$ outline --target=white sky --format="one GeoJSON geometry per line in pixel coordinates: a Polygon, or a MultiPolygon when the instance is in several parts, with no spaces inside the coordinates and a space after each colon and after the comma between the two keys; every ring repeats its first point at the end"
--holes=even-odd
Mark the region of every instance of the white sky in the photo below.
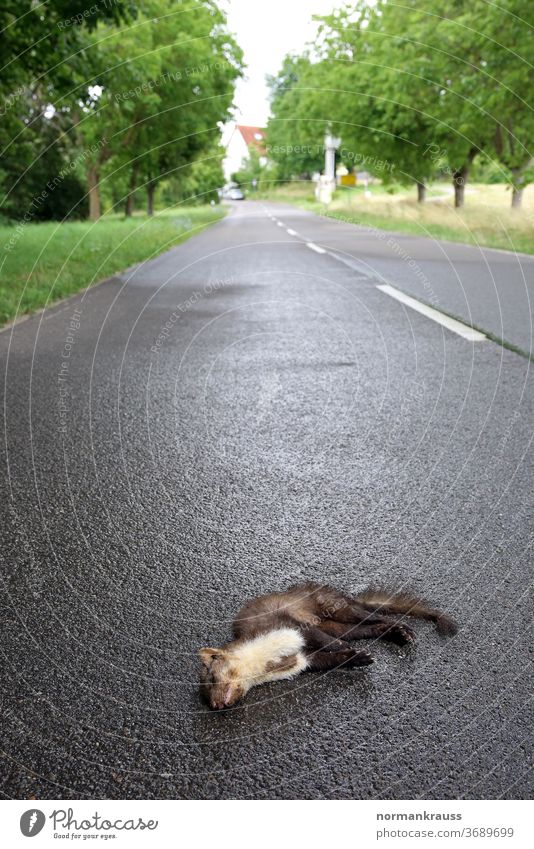
{"type": "Polygon", "coordinates": [[[235,100],[237,107],[236,118],[240,124],[259,126],[265,126],[269,114],[268,91],[265,82],[265,74],[276,74],[280,69],[284,56],[290,52],[300,52],[307,41],[313,38],[317,26],[311,19],[313,14],[328,14],[335,7],[341,5],[340,0],[223,0],[220,5],[227,10],[229,28],[235,35],[244,52],[244,58],[247,66],[246,79],[238,84],[235,100]]]}

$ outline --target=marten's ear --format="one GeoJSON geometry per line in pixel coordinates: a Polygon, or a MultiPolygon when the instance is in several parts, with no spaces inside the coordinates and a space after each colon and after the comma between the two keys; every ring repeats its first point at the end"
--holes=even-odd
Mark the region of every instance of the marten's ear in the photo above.
{"type": "Polygon", "coordinates": [[[222,654],[222,650],[218,648],[205,647],[198,650],[198,654],[202,663],[209,668],[213,660],[214,660],[222,654]]]}

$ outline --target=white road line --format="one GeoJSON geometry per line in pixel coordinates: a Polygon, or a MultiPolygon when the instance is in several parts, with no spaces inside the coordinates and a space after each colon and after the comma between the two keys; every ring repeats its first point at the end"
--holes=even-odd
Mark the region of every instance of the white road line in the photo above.
{"type": "Polygon", "coordinates": [[[325,249],[322,248],[316,245],[312,242],[306,242],[307,247],[317,252],[318,253],[322,254],[326,253],[325,249]]]}
{"type": "Polygon", "coordinates": [[[455,333],[470,341],[482,341],[487,339],[486,335],[475,329],[433,308],[426,305],[395,288],[387,284],[382,284],[375,287],[381,291],[425,316],[435,321],[455,333]]]}
{"type": "Polygon", "coordinates": [[[298,233],[292,229],[288,228],[287,231],[288,234],[292,236],[298,236],[298,233]]]}
{"type": "Polygon", "coordinates": [[[278,221],[277,220],[277,225],[280,227],[284,227],[284,224],[282,222],[278,221]]]}

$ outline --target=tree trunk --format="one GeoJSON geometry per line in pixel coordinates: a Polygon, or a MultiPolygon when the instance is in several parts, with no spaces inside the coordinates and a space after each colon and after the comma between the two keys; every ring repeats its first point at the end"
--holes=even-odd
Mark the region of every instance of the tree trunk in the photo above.
{"type": "Polygon", "coordinates": [[[129,192],[127,196],[126,196],[124,213],[126,217],[131,217],[133,212],[134,206],[134,202],[133,193],[129,192]]]}
{"type": "Polygon", "coordinates": [[[89,212],[90,220],[95,221],[99,219],[101,215],[101,206],[99,190],[99,172],[97,166],[93,165],[89,169],[87,176],[88,182],[89,204],[89,212]]]}
{"type": "Polygon", "coordinates": [[[129,191],[126,197],[125,204],[125,217],[131,217],[134,209],[134,194],[136,186],[137,178],[137,168],[132,168],[129,186],[129,191]]]}
{"type": "MultiPolygon", "coordinates": [[[[520,209],[522,204],[522,197],[525,186],[525,178],[523,175],[524,168],[517,168],[515,169],[511,169],[512,179],[512,194],[511,205],[513,209],[520,209]]],[[[524,167],[529,167],[531,159],[528,164],[524,167]]]]}
{"type": "Polygon", "coordinates": [[[426,191],[426,187],[424,183],[417,181],[416,186],[417,184],[417,195],[418,203],[422,203],[425,201],[426,191]]]}
{"type": "Polygon", "coordinates": [[[524,189],[523,187],[513,186],[512,189],[512,198],[511,205],[513,209],[520,209],[522,204],[522,198],[524,189]]]}
{"type": "Polygon", "coordinates": [[[465,190],[465,178],[462,173],[455,172],[453,176],[454,196],[454,204],[455,208],[460,208],[464,206],[465,190]]]}
{"type": "Polygon", "coordinates": [[[455,208],[460,208],[464,206],[465,191],[465,187],[473,160],[478,152],[476,148],[471,148],[469,152],[466,160],[462,166],[458,169],[453,171],[454,203],[455,208]]]}
{"type": "Polygon", "coordinates": [[[156,186],[156,181],[152,181],[147,184],[147,216],[153,216],[154,212],[154,198],[156,186]]]}

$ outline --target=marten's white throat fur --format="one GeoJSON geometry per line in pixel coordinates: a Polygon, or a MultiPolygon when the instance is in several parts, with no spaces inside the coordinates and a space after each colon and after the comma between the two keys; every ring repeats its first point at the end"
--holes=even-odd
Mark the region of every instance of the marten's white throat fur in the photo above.
{"type": "Polygon", "coordinates": [[[273,630],[237,644],[231,648],[230,652],[232,659],[237,667],[240,679],[247,682],[250,687],[271,681],[290,679],[306,669],[308,665],[308,661],[303,651],[305,642],[301,633],[295,629],[288,627],[273,630]],[[284,658],[291,658],[292,663],[277,670],[277,665],[281,664],[284,658]]]}

